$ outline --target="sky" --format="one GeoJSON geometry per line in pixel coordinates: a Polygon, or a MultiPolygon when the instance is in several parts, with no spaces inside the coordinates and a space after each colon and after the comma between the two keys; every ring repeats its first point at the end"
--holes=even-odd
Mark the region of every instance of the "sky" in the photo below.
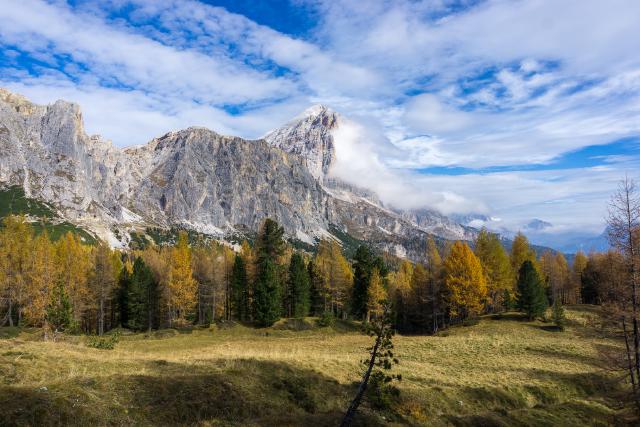
{"type": "Polygon", "coordinates": [[[335,173],[355,184],[372,187],[386,203],[401,208],[429,207],[449,215],[479,215],[474,224],[512,232],[521,230],[557,236],[596,235],[604,230],[608,201],[620,178],[640,176],[640,2],[633,0],[434,0],[428,1],[338,0],[210,1],[181,0],[67,0],[0,0],[0,85],[42,104],[63,99],[81,104],[87,132],[101,135],[121,147],[141,144],[168,131],[203,125],[223,134],[257,139],[314,104],[322,103],[349,119],[335,137],[339,163],[335,173]],[[531,226],[533,219],[544,221],[545,227],[531,226]]]}

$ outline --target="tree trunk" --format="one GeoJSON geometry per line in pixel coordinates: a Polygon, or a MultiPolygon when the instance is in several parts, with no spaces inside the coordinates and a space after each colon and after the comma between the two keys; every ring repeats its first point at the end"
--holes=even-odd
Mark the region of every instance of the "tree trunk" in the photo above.
{"type": "Polygon", "coordinates": [[[12,301],[13,300],[9,299],[8,314],[9,326],[11,327],[15,326],[13,324],[13,320],[12,305],[13,307],[12,301]]]}
{"type": "Polygon", "coordinates": [[[626,321],[623,315],[622,322],[625,345],[627,357],[628,366],[633,393],[634,401],[636,405],[638,410],[640,411],[640,401],[637,388],[636,375],[634,371],[634,365],[632,362],[632,356],[631,351],[628,340],[628,335],[626,325],[626,321]]]}
{"type": "Polygon", "coordinates": [[[381,328],[376,338],[376,341],[371,353],[371,357],[366,371],[360,384],[356,395],[350,405],[341,423],[340,427],[346,427],[350,426],[366,390],[371,373],[375,365],[375,361],[378,348],[380,344],[383,328],[381,328]]]}
{"type": "Polygon", "coordinates": [[[101,295],[100,302],[99,316],[98,323],[98,334],[103,336],[104,332],[104,297],[102,296],[101,295]]]}

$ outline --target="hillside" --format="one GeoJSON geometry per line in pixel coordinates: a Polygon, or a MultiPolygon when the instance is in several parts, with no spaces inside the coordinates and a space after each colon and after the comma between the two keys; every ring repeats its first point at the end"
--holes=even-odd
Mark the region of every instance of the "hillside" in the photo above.
{"type": "Polygon", "coordinates": [[[91,244],[96,242],[95,236],[83,229],[76,226],[60,217],[51,206],[47,204],[26,196],[22,188],[17,186],[13,186],[5,188],[0,187],[0,221],[4,218],[10,215],[24,215],[28,217],[34,228],[38,233],[45,229],[52,240],[56,240],[67,232],[78,234],[84,243],[91,244]]]}
{"type": "MultiPolygon", "coordinates": [[[[69,336],[57,343],[39,341],[40,330],[0,329],[0,400],[2,425],[156,425],[160,424],[203,425],[336,425],[354,390],[369,339],[349,323],[339,323],[335,328],[316,328],[310,318],[305,325],[279,323],[268,329],[251,329],[236,325],[220,325],[214,329],[164,330],[152,333],[124,335],[114,350],[98,350],[86,347],[87,337],[69,336]]],[[[604,368],[597,349],[620,344],[600,337],[590,324],[599,316],[593,307],[583,306],[569,310],[570,326],[566,332],[554,332],[540,322],[525,322],[516,314],[495,318],[485,317],[477,326],[454,328],[438,336],[396,336],[395,343],[403,379],[398,385],[401,394],[388,411],[374,412],[364,407],[358,425],[405,424],[420,425],[565,426],[610,425],[615,420],[622,425],[622,415],[615,410],[619,384],[604,368]]]]}

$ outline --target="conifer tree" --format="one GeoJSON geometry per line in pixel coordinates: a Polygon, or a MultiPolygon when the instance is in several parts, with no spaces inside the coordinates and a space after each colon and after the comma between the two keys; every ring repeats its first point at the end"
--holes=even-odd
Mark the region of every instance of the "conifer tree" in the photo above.
{"type": "Polygon", "coordinates": [[[3,226],[0,232],[0,301],[4,301],[7,309],[4,321],[0,321],[0,325],[7,324],[14,326],[14,319],[20,324],[22,313],[22,306],[27,302],[25,286],[27,279],[30,247],[33,236],[33,229],[23,216],[8,216],[3,221],[3,226]]]}
{"type": "Polygon", "coordinates": [[[117,297],[116,307],[117,305],[118,324],[122,327],[129,328],[129,300],[131,284],[131,275],[132,267],[129,261],[123,265],[118,280],[117,294],[116,299],[117,297]]]}
{"type": "Polygon", "coordinates": [[[583,251],[578,251],[575,256],[572,266],[571,271],[570,286],[569,293],[570,293],[572,302],[580,303],[582,300],[581,289],[582,275],[588,263],[588,259],[583,251]]]}
{"type": "Polygon", "coordinates": [[[588,261],[581,275],[581,293],[582,303],[587,304],[597,304],[600,302],[599,291],[599,284],[603,283],[600,270],[596,258],[592,256],[588,261]]]}
{"type": "Polygon", "coordinates": [[[518,298],[517,303],[519,310],[527,314],[528,318],[532,320],[544,313],[548,305],[542,282],[536,269],[531,261],[527,260],[523,262],[519,271],[519,275],[517,284],[518,292],[518,298]]]}
{"type": "Polygon", "coordinates": [[[430,329],[431,325],[430,318],[431,320],[430,292],[428,278],[428,273],[422,264],[416,264],[411,278],[411,293],[410,304],[408,310],[409,321],[411,329],[421,331],[430,329]]]}
{"type": "Polygon", "coordinates": [[[411,328],[410,323],[410,313],[413,295],[412,282],[414,267],[409,261],[403,260],[397,272],[389,274],[388,280],[389,286],[389,294],[393,296],[393,307],[395,322],[398,330],[407,330],[411,328]]]}
{"type": "Polygon", "coordinates": [[[487,294],[487,286],[485,276],[479,260],[474,254],[466,243],[457,241],[452,246],[449,254],[444,262],[445,278],[449,307],[451,315],[464,320],[471,316],[479,314],[482,311],[487,294]]]}
{"type": "Polygon", "coordinates": [[[554,324],[559,331],[564,331],[566,323],[566,319],[564,309],[560,300],[561,299],[556,299],[553,304],[552,309],[552,319],[554,324]]]}
{"type": "Polygon", "coordinates": [[[98,335],[103,335],[105,331],[105,319],[110,301],[116,284],[114,271],[113,258],[110,248],[103,244],[99,244],[94,250],[93,271],[89,283],[96,306],[96,310],[97,326],[96,331],[98,335]]]}
{"type": "Polygon", "coordinates": [[[514,294],[514,278],[509,257],[503,247],[497,234],[488,232],[484,227],[478,235],[475,242],[474,252],[479,259],[486,277],[488,292],[488,302],[491,310],[495,310],[504,307],[505,293],[514,294]]]}
{"type": "Polygon", "coordinates": [[[302,255],[298,253],[294,253],[291,258],[289,270],[289,290],[291,311],[290,315],[294,317],[299,318],[308,316],[310,307],[310,284],[308,272],[303,259],[302,255]]]}
{"type": "Polygon", "coordinates": [[[158,297],[157,286],[150,268],[146,265],[141,257],[136,257],[133,266],[129,282],[127,303],[128,313],[128,325],[131,329],[140,330],[151,330],[153,327],[158,304],[158,297]]]}
{"type": "Polygon", "coordinates": [[[322,294],[323,282],[321,275],[315,262],[315,260],[310,260],[307,265],[307,270],[310,283],[310,310],[312,315],[317,316],[321,316],[324,312],[325,305],[322,294]]]}
{"type": "Polygon", "coordinates": [[[53,290],[51,300],[47,308],[46,315],[47,322],[55,333],[75,329],[75,323],[72,304],[68,296],[62,283],[58,283],[53,290]]]}
{"type": "Polygon", "coordinates": [[[281,286],[279,282],[278,266],[271,259],[267,259],[262,262],[257,283],[256,284],[254,296],[254,305],[255,321],[258,326],[270,326],[281,318],[281,286]]]}
{"type": "Polygon", "coordinates": [[[518,232],[512,243],[510,258],[513,273],[517,279],[520,268],[525,261],[530,260],[535,269],[538,269],[535,252],[530,246],[527,238],[522,232],[518,232]]]}
{"type": "Polygon", "coordinates": [[[370,249],[364,245],[360,245],[357,249],[354,258],[353,266],[354,272],[352,299],[352,310],[353,314],[364,319],[367,314],[368,290],[369,285],[374,262],[374,256],[370,249]]]}
{"type": "Polygon", "coordinates": [[[369,285],[367,288],[367,312],[366,319],[368,323],[373,315],[375,319],[383,313],[384,305],[387,301],[387,292],[383,285],[382,277],[380,275],[377,267],[374,267],[371,273],[369,285]]]}
{"type": "Polygon", "coordinates": [[[29,324],[36,326],[44,326],[45,332],[48,328],[46,324],[46,316],[47,308],[52,297],[52,293],[56,282],[57,268],[55,261],[55,255],[53,246],[45,230],[32,241],[29,257],[28,273],[26,283],[26,296],[27,300],[24,306],[24,310],[25,318],[29,324]]]}
{"type": "Polygon", "coordinates": [[[426,299],[422,300],[428,305],[425,308],[425,313],[430,313],[426,317],[430,318],[431,322],[429,329],[434,333],[438,330],[439,324],[439,317],[442,318],[444,314],[443,288],[444,286],[444,272],[442,259],[437,246],[433,238],[429,237],[427,240],[426,264],[427,286],[427,290],[426,299]]]}
{"type": "Polygon", "coordinates": [[[323,312],[329,312],[335,316],[339,314],[346,316],[349,296],[352,292],[353,276],[350,265],[342,253],[340,245],[335,241],[321,240],[318,245],[318,249],[316,255],[313,260],[315,285],[323,302],[323,312]]]}
{"type": "Polygon", "coordinates": [[[249,307],[249,286],[247,276],[247,272],[244,259],[240,254],[236,254],[234,261],[231,278],[232,301],[233,313],[235,318],[243,322],[247,321],[249,318],[250,305],[249,307]]]}
{"type": "Polygon", "coordinates": [[[188,243],[188,238],[186,232],[182,231],[179,234],[178,241],[171,251],[169,288],[170,294],[169,298],[171,321],[178,320],[183,323],[187,316],[193,312],[197,302],[197,283],[193,278],[191,262],[191,250],[188,243]]]}
{"type": "Polygon", "coordinates": [[[78,325],[81,319],[89,305],[90,293],[88,286],[88,281],[91,270],[91,266],[90,249],[82,244],[80,238],[75,234],[68,232],[58,240],[56,247],[56,261],[58,265],[59,278],[57,279],[64,285],[66,294],[71,302],[73,309],[74,319],[78,325]]]}
{"type": "Polygon", "coordinates": [[[276,222],[268,218],[265,221],[258,236],[256,251],[256,272],[257,276],[254,290],[253,301],[255,321],[259,326],[270,326],[281,317],[282,298],[282,285],[280,282],[279,262],[284,250],[284,240],[283,242],[284,229],[276,222]]]}

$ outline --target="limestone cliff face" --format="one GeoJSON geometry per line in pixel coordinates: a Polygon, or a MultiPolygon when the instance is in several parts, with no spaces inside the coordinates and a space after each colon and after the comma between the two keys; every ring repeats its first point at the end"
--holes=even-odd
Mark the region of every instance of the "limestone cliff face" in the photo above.
{"type": "Polygon", "coordinates": [[[96,136],[88,137],[84,131],[81,112],[76,104],[59,101],[52,105],[44,106],[34,105],[22,97],[0,88],[0,183],[23,186],[26,194],[55,204],[68,219],[83,223],[93,223],[98,228],[120,221],[122,215],[120,202],[136,184],[135,169],[131,168],[127,156],[109,142],[96,136]]]}
{"type": "Polygon", "coordinates": [[[423,254],[423,243],[430,232],[445,238],[469,238],[474,233],[447,218],[428,211],[410,213],[393,210],[383,205],[372,192],[331,179],[329,172],[336,156],[332,132],[340,123],[340,115],[321,106],[313,107],[291,122],[260,140],[252,141],[220,135],[205,128],[193,128],[169,133],[140,147],[120,149],[100,137],[85,135],[80,109],[76,104],[60,101],[48,106],[35,105],[19,95],[0,89],[0,185],[21,185],[28,196],[40,199],[56,206],[62,216],[94,232],[115,246],[127,246],[129,231],[150,226],[163,227],[180,226],[219,236],[240,231],[256,231],[265,218],[272,217],[283,225],[288,235],[313,244],[320,237],[330,237],[329,228],[335,227],[399,255],[418,260],[423,254]]]}
{"type": "Polygon", "coordinates": [[[145,163],[146,173],[130,199],[132,210],[142,214],[145,219],[151,222],[167,225],[179,223],[206,232],[222,232],[226,230],[247,228],[255,231],[266,217],[272,217],[282,224],[292,236],[299,232],[315,235],[327,228],[327,195],[305,166],[301,157],[288,154],[261,141],[247,141],[239,138],[222,136],[203,128],[191,128],[182,131],[170,133],[153,141],[133,155],[150,159],[145,163]]]}
{"type": "Polygon", "coordinates": [[[284,151],[298,155],[302,158],[309,171],[321,183],[327,175],[331,166],[335,159],[335,151],[333,138],[331,132],[338,124],[339,118],[338,114],[321,105],[314,105],[286,125],[267,134],[264,138],[267,143],[284,151]]]}

